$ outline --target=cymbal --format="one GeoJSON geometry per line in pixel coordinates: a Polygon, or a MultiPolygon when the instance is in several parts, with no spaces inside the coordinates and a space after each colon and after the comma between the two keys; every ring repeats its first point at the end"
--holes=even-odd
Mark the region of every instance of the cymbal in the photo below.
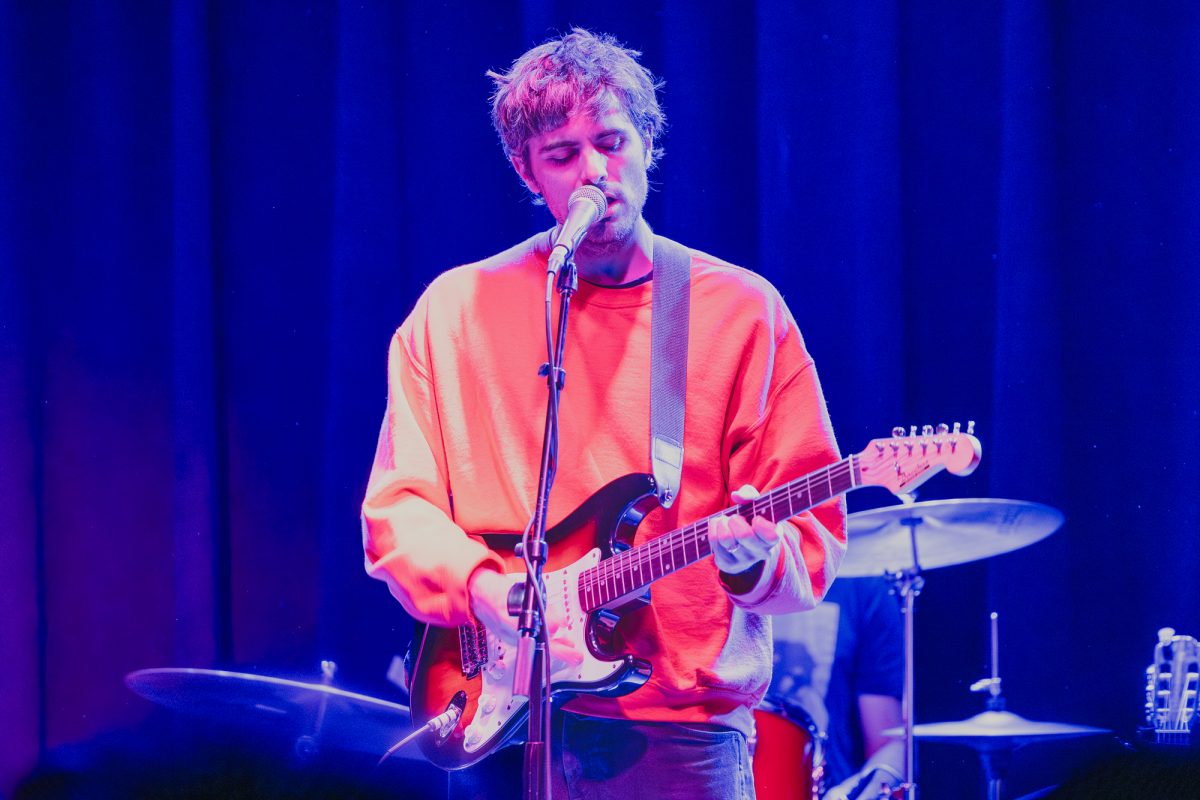
{"type": "Polygon", "coordinates": [[[917,519],[916,532],[918,559],[922,570],[966,563],[1019,549],[1049,536],[1062,525],[1064,517],[1060,511],[1042,504],[1008,499],[952,499],[893,506],[858,512],[848,516],[849,547],[838,574],[847,577],[879,576],[885,572],[903,570],[914,566],[910,530],[904,520],[917,519]]]}
{"type": "MultiPolygon", "coordinates": [[[[1005,711],[986,711],[966,720],[914,725],[914,737],[919,740],[946,742],[968,745],[980,750],[1016,748],[1032,742],[1111,733],[1108,729],[1060,723],[1027,720],[1013,713],[1005,711]]],[[[898,737],[905,735],[903,726],[884,730],[885,736],[898,737]]]]}
{"type": "MultiPolygon", "coordinates": [[[[311,738],[314,744],[327,745],[358,752],[382,753],[411,731],[409,707],[322,684],[307,683],[274,677],[217,670],[182,668],[140,669],[127,675],[124,683],[134,692],[156,703],[190,715],[237,723],[265,723],[285,734],[311,738]]],[[[407,746],[397,754],[401,757],[421,758],[418,748],[407,746]]]]}

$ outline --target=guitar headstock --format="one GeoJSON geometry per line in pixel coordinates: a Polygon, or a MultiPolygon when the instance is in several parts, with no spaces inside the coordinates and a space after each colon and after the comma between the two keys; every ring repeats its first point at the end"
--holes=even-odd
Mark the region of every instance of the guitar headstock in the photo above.
{"type": "Polygon", "coordinates": [[[979,463],[981,456],[981,444],[974,434],[974,422],[968,422],[967,430],[962,432],[960,423],[955,423],[952,429],[944,423],[937,426],[926,425],[919,434],[915,425],[907,432],[901,427],[893,429],[891,438],[873,440],[857,457],[862,484],[883,486],[895,494],[911,491],[943,469],[957,475],[969,475],[979,463]]]}
{"type": "Polygon", "coordinates": [[[1155,647],[1153,664],[1147,669],[1146,721],[1154,730],[1157,744],[1188,744],[1197,711],[1197,693],[1200,688],[1200,642],[1190,636],[1176,635],[1173,628],[1164,628],[1159,631],[1159,642],[1155,647]]]}

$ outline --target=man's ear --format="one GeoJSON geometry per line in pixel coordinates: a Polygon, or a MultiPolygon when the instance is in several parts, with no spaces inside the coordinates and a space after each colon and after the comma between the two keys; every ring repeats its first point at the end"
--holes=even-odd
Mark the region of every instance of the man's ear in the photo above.
{"type": "Polygon", "coordinates": [[[510,161],[515,170],[532,194],[542,195],[536,181],[528,167],[528,164],[524,158],[518,155],[510,156],[510,161]]]}
{"type": "Polygon", "coordinates": [[[644,137],[644,153],[645,165],[647,169],[650,167],[653,161],[654,144],[652,136],[648,135],[644,137]]]}

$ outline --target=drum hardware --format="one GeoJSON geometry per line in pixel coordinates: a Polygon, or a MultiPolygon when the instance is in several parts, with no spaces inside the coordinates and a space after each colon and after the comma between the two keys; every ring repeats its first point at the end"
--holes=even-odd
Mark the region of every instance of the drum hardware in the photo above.
{"type": "Polygon", "coordinates": [[[999,673],[998,613],[994,611],[990,613],[991,655],[991,677],[975,681],[968,689],[972,692],[982,692],[986,691],[990,694],[986,702],[986,710],[991,711],[1002,711],[1004,707],[1004,702],[1001,692],[1001,679],[999,673]]]}
{"type": "Polygon", "coordinates": [[[898,519],[900,530],[906,530],[911,560],[903,569],[885,571],[885,577],[891,584],[893,593],[903,603],[904,627],[904,680],[901,705],[904,734],[904,770],[901,783],[896,792],[899,797],[908,800],[915,800],[917,788],[915,776],[915,750],[913,736],[913,725],[915,690],[915,602],[924,586],[924,580],[919,556],[917,530],[923,519],[911,510],[916,506],[915,493],[901,494],[902,507],[910,511],[898,519]]]}
{"type": "MultiPolygon", "coordinates": [[[[310,733],[298,736],[294,744],[293,749],[297,756],[306,759],[315,757],[320,752],[320,736],[328,706],[329,695],[325,693],[320,693],[316,712],[310,733]]],[[[321,660],[320,665],[322,674],[321,685],[325,687],[331,687],[334,676],[337,670],[336,662],[329,660],[321,660]]]]}
{"type": "Polygon", "coordinates": [[[1167,627],[1159,630],[1152,663],[1146,670],[1146,690],[1145,717],[1147,727],[1139,732],[1143,741],[1156,745],[1180,746],[1192,744],[1200,678],[1200,642],[1191,636],[1177,635],[1174,629],[1167,627]]]}
{"type": "MultiPolygon", "coordinates": [[[[298,757],[309,759],[317,755],[324,746],[362,753],[383,753],[410,729],[409,707],[338,688],[332,685],[337,668],[333,661],[322,661],[320,683],[309,683],[276,677],[219,670],[183,668],[162,668],[138,670],[127,675],[124,682],[135,693],[160,705],[188,715],[228,722],[244,723],[265,721],[275,728],[297,732],[293,748],[298,757]]],[[[422,758],[414,749],[401,755],[407,758],[422,758]]]]}
{"type": "Polygon", "coordinates": [[[838,572],[841,577],[874,577],[884,573],[900,571],[914,566],[914,539],[920,550],[922,569],[926,570],[968,563],[1016,550],[1046,538],[1060,528],[1064,519],[1060,511],[1041,504],[1017,500],[984,498],[927,501],[889,506],[855,513],[847,517],[850,546],[838,572]]]}
{"type": "MultiPolygon", "coordinates": [[[[1019,549],[1053,534],[1063,523],[1063,513],[1047,506],[1023,501],[996,499],[967,499],[915,502],[915,495],[900,495],[901,504],[850,514],[847,519],[849,547],[838,574],[845,577],[883,576],[891,583],[893,593],[903,603],[905,659],[902,711],[903,726],[893,734],[904,737],[905,769],[898,795],[905,800],[916,800],[915,763],[915,742],[924,726],[914,726],[913,700],[915,696],[914,627],[915,600],[925,586],[924,570],[963,564],[1019,549]]],[[[989,703],[1001,706],[997,642],[993,636],[993,678],[980,687],[993,693],[989,703]]],[[[997,709],[986,713],[1005,713],[997,709]]]]}
{"type": "MultiPolygon", "coordinates": [[[[999,668],[998,614],[990,614],[991,628],[991,677],[976,681],[971,687],[971,692],[989,692],[985,711],[967,720],[916,725],[912,735],[919,740],[960,744],[973,748],[980,758],[987,787],[987,800],[1000,800],[1003,782],[1007,775],[1012,752],[1023,745],[1043,741],[1109,733],[1107,729],[1060,723],[1027,720],[1004,709],[999,668]]],[[[884,731],[887,736],[899,737],[907,732],[898,727],[884,731]]]]}

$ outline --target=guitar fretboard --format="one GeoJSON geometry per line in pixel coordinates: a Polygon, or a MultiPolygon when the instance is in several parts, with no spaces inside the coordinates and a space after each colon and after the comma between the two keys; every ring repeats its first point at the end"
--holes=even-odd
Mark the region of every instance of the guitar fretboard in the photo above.
{"type": "Polygon", "coordinates": [[[840,461],[777,488],[752,501],[723,511],[613,556],[580,574],[579,596],[586,610],[590,612],[628,595],[641,593],[653,582],[711,554],[708,535],[710,520],[735,513],[748,521],[758,515],[774,522],[788,519],[861,484],[856,457],[852,455],[840,461]]]}

